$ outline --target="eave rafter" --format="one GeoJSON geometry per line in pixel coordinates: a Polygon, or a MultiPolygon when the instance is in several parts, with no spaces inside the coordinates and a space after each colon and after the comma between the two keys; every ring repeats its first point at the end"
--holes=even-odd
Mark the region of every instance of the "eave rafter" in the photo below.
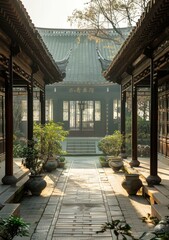
{"type": "Polygon", "coordinates": [[[39,70],[44,73],[44,79],[46,84],[62,81],[62,75],[57,65],[49,52],[46,47],[41,37],[36,29],[33,24],[21,1],[0,0],[0,26],[3,31],[8,33],[9,38],[13,41],[17,42],[22,51],[24,51],[29,58],[39,66],[39,70]],[[8,31],[5,30],[8,29],[8,31]]]}

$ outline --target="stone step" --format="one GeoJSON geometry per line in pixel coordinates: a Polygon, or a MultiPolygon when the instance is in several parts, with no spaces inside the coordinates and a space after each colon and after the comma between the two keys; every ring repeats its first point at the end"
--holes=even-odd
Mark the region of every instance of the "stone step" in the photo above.
{"type": "Polygon", "coordinates": [[[89,138],[85,139],[75,138],[73,139],[68,139],[67,141],[67,145],[66,150],[68,154],[84,154],[82,155],[89,154],[96,154],[96,140],[94,139],[87,139],[89,138]]]}
{"type": "Polygon", "coordinates": [[[72,148],[78,149],[76,148],[85,149],[95,149],[96,148],[95,145],[86,145],[82,144],[84,145],[78,144],[73,144],[71,145],[67,145],[67,149],[74,149],[72,148]]]}
{"type": "Polygon", "coordinates": [[[160,220],[164,218],[166,217],[164,216],[169,216],[169,209],[167,205],[161,204],[152,204],[151,207],[151,215],[154,217],[156,217],[160,220]]]}
{"type": "Polygon", "coordinates": [[[15,186],[12,185],[7,187],[6,191],[2,192],[0,195],[0,202],[2,205],[6,205],[4,204],[9,203],[13,201],[14,199],[19,198],[20,195],[22,195],[22,191],[24,190],[24,186],[28,179],[28,175],[24,176],[21,180],[17,182],[15,186]]]}
{"type": "Polygon", "coordinates": [[[76,144],[81,143],[87,143],[85,144],[95,143],[95,142],[94,138],[93,140],[88,139],[90,140],[86,139],[87,140],[79,139],[74,139],[76,140],[71,139],[69,140],[68,138],[67,142],[71,144],[72,143],[78,143],[76,144]]]}
{"type": "Polygon", "coordinates": [[[16,216],[20,216],[20,204],[18,203],[6,203],[0,211],[0,218],[6,218],[12,215],[16,216]]]}
{"type": "Polygon", "coordinates": [[[154,187],[152,187],[144,186],[143,189],[143,195],[148,199],[151,204],[159,204],[168,205],[169,203],[169,198],[164,195],[163,193],[159,192],[159,190],[154,187]]]}

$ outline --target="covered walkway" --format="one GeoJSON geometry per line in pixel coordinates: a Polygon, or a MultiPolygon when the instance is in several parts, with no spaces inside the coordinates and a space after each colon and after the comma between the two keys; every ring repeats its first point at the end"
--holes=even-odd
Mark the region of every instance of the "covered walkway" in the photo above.
{"type": "Polygon", "coordinates": [[[111,168],[101,168],[99,162],[99,157],[82,157],[76,156],[78,157],[67,157],[67,168],[63,170],[58,169],[54,172],[47,175],[46,179],[48,183],[47,188],[45,189],[40,197],[27,195],[21,200],[20,214],[27,222],[31,223],[30,237],[21,239],[29,239],[36,240],[40,239],[53,240],[68,240],[90,240],[99,239],[112,240],[112,231],[107,231],[104,233],[96,234],[96,231],[100,230],[101,225],[112,219],[125,219],[127,223],[132,226],[132,230],[135,236],[140,236],[142,232],[146,231],[153,226],[148,226],[140,220],[144,216],[151,212],[150,206],[147,200],[139,194],[136,196],[129,197],[126,192],[121,186],[124,175],[125,174],[121,172],[114,174],[111,168]]]}

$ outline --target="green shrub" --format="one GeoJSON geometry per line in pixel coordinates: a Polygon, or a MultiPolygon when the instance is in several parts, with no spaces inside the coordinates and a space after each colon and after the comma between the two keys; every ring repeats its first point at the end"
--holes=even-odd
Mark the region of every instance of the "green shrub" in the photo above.
{"type": "Polygon", "coordinates": [[[12,215],[7,218],[3,219],[0,219],[0,237],[5,240],[12,240],[15,236],[19,236],[21,237],[25,236],[29,236],[29,224],[24,222],[24,220],[22,218],[15,216],[12,215]]]}

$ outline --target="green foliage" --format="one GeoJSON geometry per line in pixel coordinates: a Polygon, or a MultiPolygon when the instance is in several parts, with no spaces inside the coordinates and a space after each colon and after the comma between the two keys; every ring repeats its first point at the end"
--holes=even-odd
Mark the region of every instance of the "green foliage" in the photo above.
{"type": "Polygon", "coordinates": [[[19,143],[14,143],[13,148],[13,156],[14,158],[21,157],[23,149],[23,146],[19,143]]]}
{"type": "MultiPolygon", "coordinates": [[[[138,136],[139,142],[141,145],[145,139],[149,142],[150,132],[150,125],[149,121],[148,121],[145,119],[138,116],[137,125],[138,125],[137,130],[138,128],[138,134],[137,132],[138,136]]],[[[132,121],[130,116],[127,116],[126,119],[126,132],[127,134],[131,134],[132,130],[131,132],[131,125],[132,121]]]]}
{"type": "Polygon", "coordinates": [[[108,161],[107,160],[105,156],[100,156],[99,159],[100,165],[103,167],[109,167],[108,161]]]}
{"type": "Polygon", "coordinates": [[[119,155],[121,151],[121,147],[123,142],[123,135],[119,132],[121,131],[116,130],[112,135],[105,136],[105,137],[101,139],[98,143],[98,147],[100,151],[101,151],[106,155],[110,155],[117,156],[119,155]]]}
{"type": "Polygon", "coordinates": [[[59,162],[65,162],[65,157],[61,156],[59,158],[59,162]]]}
{"type": "Polygon", "coordinates": [[[12,240],[15,236],[19,236],[21,237],[25,236],[29,236],[29,224],[24,222],[25,221],[21,218],[16,216],[11,215],[10,217],[3,219],[0,220],[0,235],[2,239],[7,240],[12,240]]]}
{"type": "Polygon", "coordinates": [[[22,120],[22,100],[20,96],[14,96],[13,99],[13,130],[16,135],[16,132],[19,132],[20,127],[22,120]]]}
{"type": "Polygon", "coordinates": [[[126,221],[118,220],[113,220],[110,222],[106,222],[106,223],[102,225],[101,230],[96,232],[97,233],[102,233],[106,231],[108,229],[113,229],[114,234],[115,234],[117,240],[118,240],[120,236],[124,237],[121,239],[125,240],[129,239],[125,236],[131,236],[129,237],[133,236],[131,234],[131,229],[130,225],[125,222],[126,221]]]}
{"type": "Polygon", "coordinates": [[[106,162],[106,157],[104,156],[100,156],[99,159],[99,161],[104,162],[106,162]]]}
{"type": "MultiPolygon", "coordinates": [[[[146,145],[146,146],[150,144],[150,122],[145,119],[146,118],[140,118],[142,117],[138,116],[137,129],[138,130],[137,134],[138,142],[139,145],[146,145]]],[[[126,151],[129,156],[131,153],[131,139],[132,135],[131,124],[132,123],[131,116],[127,116],[126,119],[126,135],[125,139],[126,145],[126,151]]]]}
{"type": "Polygon", "coordinates": [[[157,217],[150,216],[152,215],[148,213],[147,216],[141,218],[143,222],[150,223],[154,224],[152,225],[156,225],[160,222],[159,221],[157,217]]]}
{"type": "Polygon", "coordinates": [[[48,158],[53,155],[60,155],[64,153],[62,150],[61,142],[64,141],[65,137],[68,135],[68,131],[65,131],[61,123],[54,123],[52,120],[44,125],[35,123],[34,126],[34,137],[37,141],[37,146],[42,155],[46,155],[47,157],[48,158]]]}
{"type": "Polygon", "coordinates": [[[41,174],[43,168],[44,162],[40,157],[41,157],[41,154],[37,146],[35,141],[31,140],[33,141],[28,142],[28,146],[24,147],[22,150],[21,158],[22,156],[24,160],[25,158],[25,161],[23,162],[27,168],[31,169],[30,170],[31,175],[37,175],[41,174]]]}
{"type": "Polygon", "coordinates": [[[13,137],[13,157],[21,157],[22,153],[24,147],[26,146],[27,142],[26,138],[24,137],[22,132],[19,131],[15,132],[15,133],[13,137]]]}
{"type": "Polygon", "coordinates": [[[126,240],[168,240],[169,238],[169,230],[168,226],[169,222],[169,218],[167,215],[164,220],[158,221],[157,218],[151,217],[150,213],[149,215],[148,213],[148,217],[144,217],[142,218],[143,222],[154,223],[152,224],[156,225],[154,229],[152,231],[148,232],[144,232],[140,237],[136,238],[133,235],[131,230],[131,226],[128,224],[123,220],[119,220],[119,219],[104,223],[101,227],[101,230],[100,230],[95,233],[102,233],[106,231],[108,229],[112,229],[117,240],[121,239],[126,240]],[[158,224],[160,224],[164,226],[165,227],[166,225],[166,228],[162,228],[164,229],[160,231],[158,227],[155,231],[155,229],[158,224]]]}

